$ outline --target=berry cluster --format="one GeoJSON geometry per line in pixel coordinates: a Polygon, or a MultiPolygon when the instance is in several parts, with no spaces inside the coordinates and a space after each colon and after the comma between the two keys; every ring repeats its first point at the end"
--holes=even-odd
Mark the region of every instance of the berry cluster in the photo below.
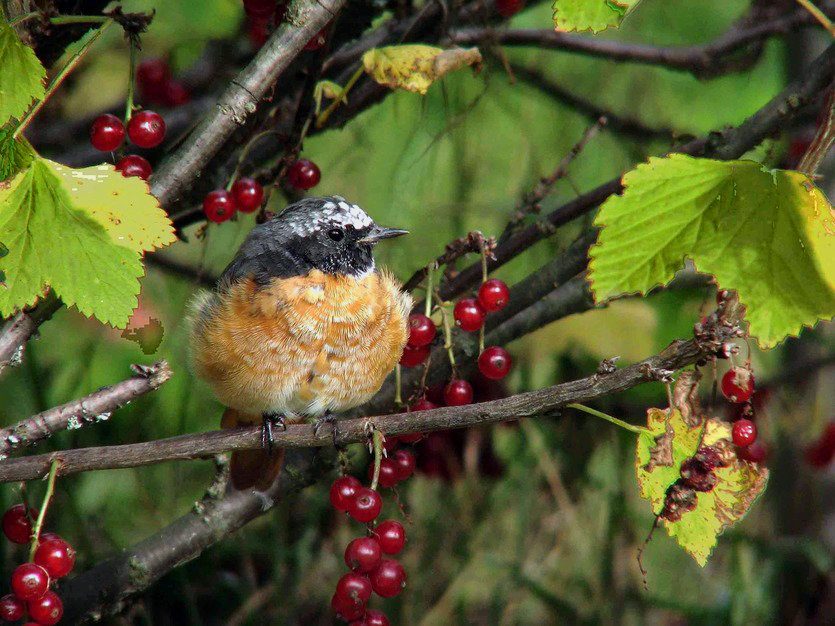
{"type": "Polygon", "coordinates": [[[170,67],[164,59],[158,58],[148,58],[139,63],[137,67],[137,84],[142,102],[147,105],[156,105],[174,107],[187,103],[190,99],[190,95],[186,87],[179,81],[173,78],[170,67]]]}
{"type": "MultiPolygon", "coordinates": [[[[501,279],[489,279],[482,283],[476,298],[463,298],[456,303],[453,310],[453,317],[457,326],[467,332],[476,332],[482,329],[488,313],[502,310],[509,302],[509,289],[501,279]]],[[[400,361],[401,366],[413,367],[424,362],[429,355],[430,347],[436,335],[436,327],[430,318],[423,314],[412,314],[409,318],[409,337],[400,361]]],[[[512,363],[511,355],[502,346],[490,346],[481,351],[477,362],[479,370],[485,377],[495,380],[502,379],[509,373],[512,363]]],[[[472,388],[465,380],[451,380],[444,397],[449,406],[468,404],[472,401],[472,388]]]]}
{"type": "Polygon", "coordinates": [[[208,193],[203,200],[203,209],[208,220],[215,223],[220,223],[231,219],[237,210],[243,213],[251,213],[257,211],[260,207],[264,197],[263,187],[254,179],[247,177],[242,177],[235,181],[230,190],[224,189],[217,189],[208,193]]]}
{"type": "Polygon", "coordinates": [[[734,366],[723,375],[720,386],[723,394],[728,400],[734,403],[743,405],[740,415],[733,424],[732,431],[732,438],[735,445],[739,448],[738,453],[739,458],[750,462],[759,463],[763,462],[767,456],[765,447],[757,441],[757,426],[752,420],[754,414],[752,396],[754,392],[754,376],[749,367],[734,366]]]}
{"type": "MultiPolygon", "coordinates": [[[[123,142],[126,134],[132,143],[141,148],[152,148],[157,146],[163,141],[165,134],[165,124],[162,116],[153,111],[143,110],[133,115],[128,122],[126,129],[121,119],[111,114],[104,114],[95,119],[92,124],[90,130],[91,143],[95,149],[105,152],[111,152],[119,149],[123,142]]],[[[153,171],[150,164],[144,157],[135,154],[130,154],[121,158],[116,164],[116,169],[122,172],[124,177],[137,176],[146,181],[153,171]]]]}
{"type": "Polygon", "coordinates": [[[674,522],[680,520],[683,514],[697,508],[697,492],[709,492],[716,486],[718,479],[712,471],[716,468],[727,467],[730,463],[727,451],[717,446],[703,446],[696,452],[694,456],[684,460],[680,467],[680,477],[666,490],[664,507],[658,517],[674,522]]]}
{"type": "MultiPolygon", "coordinates": [[[[351,571],[340,578],[330,605],[340,619],[350,622],[351,626],[389,626],[389,621],[383,612],[366,607],[373,591],[384,598],[397,596],[406,585],[406,572],[397,560],[383,557],[398,555],[405,546],[406,534],[403,525],[392,519],[373,525],[382,510],[382,498],[378,491],[364,486],[358,479],[346,475],[335,480],[330,489],[330,500],[335,509],[346,513],[356,521],[367,524],[366,536],[353,539],[347,546],[344,555],[345,563],[351,571]]],[[[415,457],[409,449],[393,449],[399,442],[415,442],[421,435],[409,435],[398,438],[392,437],[386,439],[386,450],[393,450],[392,454],[381,459],[378,482],[383,487],[392,487],[413,475],[415,467],[415,457]]],[[[373,463],[369,468],[369,476],[373,476],[373,463]]]]}
{"type": "MultiPolygon", "coordinates": [[[[44,625],[49,626],[59,622],[63,614],[63,604],[59,596],[50,589],[50,585],[70,572],[75,565],[75,552],[67,542],[54,533],[41,532],[31,562],[19,565],[11,575],[11,585],[13,593],[0,597],[0,620],[11,622],[20,620],[28,613],[29,622],[24,626],[44,625]]],[[[7,538],[14,543],[26,544],[34,540],[32,522],[36,512],[31,509],[27,511],[23,504],[13,506],[5,512],[2,518],[2,529],[7,538]]]]}

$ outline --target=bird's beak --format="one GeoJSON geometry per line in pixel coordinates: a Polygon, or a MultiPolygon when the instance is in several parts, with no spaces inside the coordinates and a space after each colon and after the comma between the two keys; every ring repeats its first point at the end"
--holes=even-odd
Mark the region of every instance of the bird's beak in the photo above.
{"type": "Polygon", "coordinates": [[[387,239],[397,237],[403,235],[408,234],[408,230],[381,227],[375,225],[368,234],[357,241],[360,244],[373,244],[383,239],[387,239]]]}

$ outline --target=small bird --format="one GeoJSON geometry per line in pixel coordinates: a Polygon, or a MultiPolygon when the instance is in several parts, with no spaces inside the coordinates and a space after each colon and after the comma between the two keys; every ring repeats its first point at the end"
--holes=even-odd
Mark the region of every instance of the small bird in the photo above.
{"type": "Polygon", "coordinates": [[[230,464],[232,484],[238,489],[267,489],[282,468],[283,450],[271,450],[272,426],[326,416],[363,404],[378,390],[399,359],[408,337],[408,316],[413,301],[391,274],[376,269],[372,250],[378,241],[406,234],[407,230],[379,227],[360,207],[337,196],[304,199],[290,205],[274,218],[254,228],[220,278],[215,291],[199,293],[191,305],[191,357],[196,374],[208,382],[226,408],[220,425],[224,428],[262,422],[264,450],[234,451],[230,464]]]}

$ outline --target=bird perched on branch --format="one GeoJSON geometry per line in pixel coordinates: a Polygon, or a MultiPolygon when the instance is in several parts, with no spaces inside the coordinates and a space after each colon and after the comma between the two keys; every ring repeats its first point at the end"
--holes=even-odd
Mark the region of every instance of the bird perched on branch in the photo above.
{"type": "Polygon", "coordinates": [[[226,406],[221,425],[225,428],[262,422],[264,449],[233,452],[230,475],[236,488],[266,489],[278,475],[283,459],[283,449],[272,450],[272,427],[311,418],[322,418],[366,402],[377,390],[398,361],[408,338],[407,320],[412,300],[389,273],[376,269],[372,249],[381,240],[407,234],[404,230],[379,227],[362,209],[338,196],[304,199],[289,206],[276,217],[254,228],[222,275],[215,291],[200,293],[191,304],[191,356],[196,373],[210,384],[219,400],[226,406]]]}

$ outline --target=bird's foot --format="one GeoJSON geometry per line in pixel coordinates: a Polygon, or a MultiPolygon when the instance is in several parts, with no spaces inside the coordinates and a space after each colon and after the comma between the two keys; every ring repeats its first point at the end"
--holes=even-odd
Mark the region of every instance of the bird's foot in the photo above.
{"type": "Polygon", "coordinates": [[[337,418],[335,414],[328,412],[323,416],[315,420],[313,424],[314,435],[318,436],[322,427],[326,424],[330,424],[332,432],[334,446],[339,450],[344,449],[344,446],[337,443],[337,426],[336,428],[337,418]]]}
{"type": "Polygon", "coordinates": [[[277,427],[282,430],[286,430],[285,416],[280,414],[270,412],[266,412],[262,414],[263,422],[262,421],[261,442],[263,448],[268,454],[272,454],[273,450],[273,429],[277,427]]]}

